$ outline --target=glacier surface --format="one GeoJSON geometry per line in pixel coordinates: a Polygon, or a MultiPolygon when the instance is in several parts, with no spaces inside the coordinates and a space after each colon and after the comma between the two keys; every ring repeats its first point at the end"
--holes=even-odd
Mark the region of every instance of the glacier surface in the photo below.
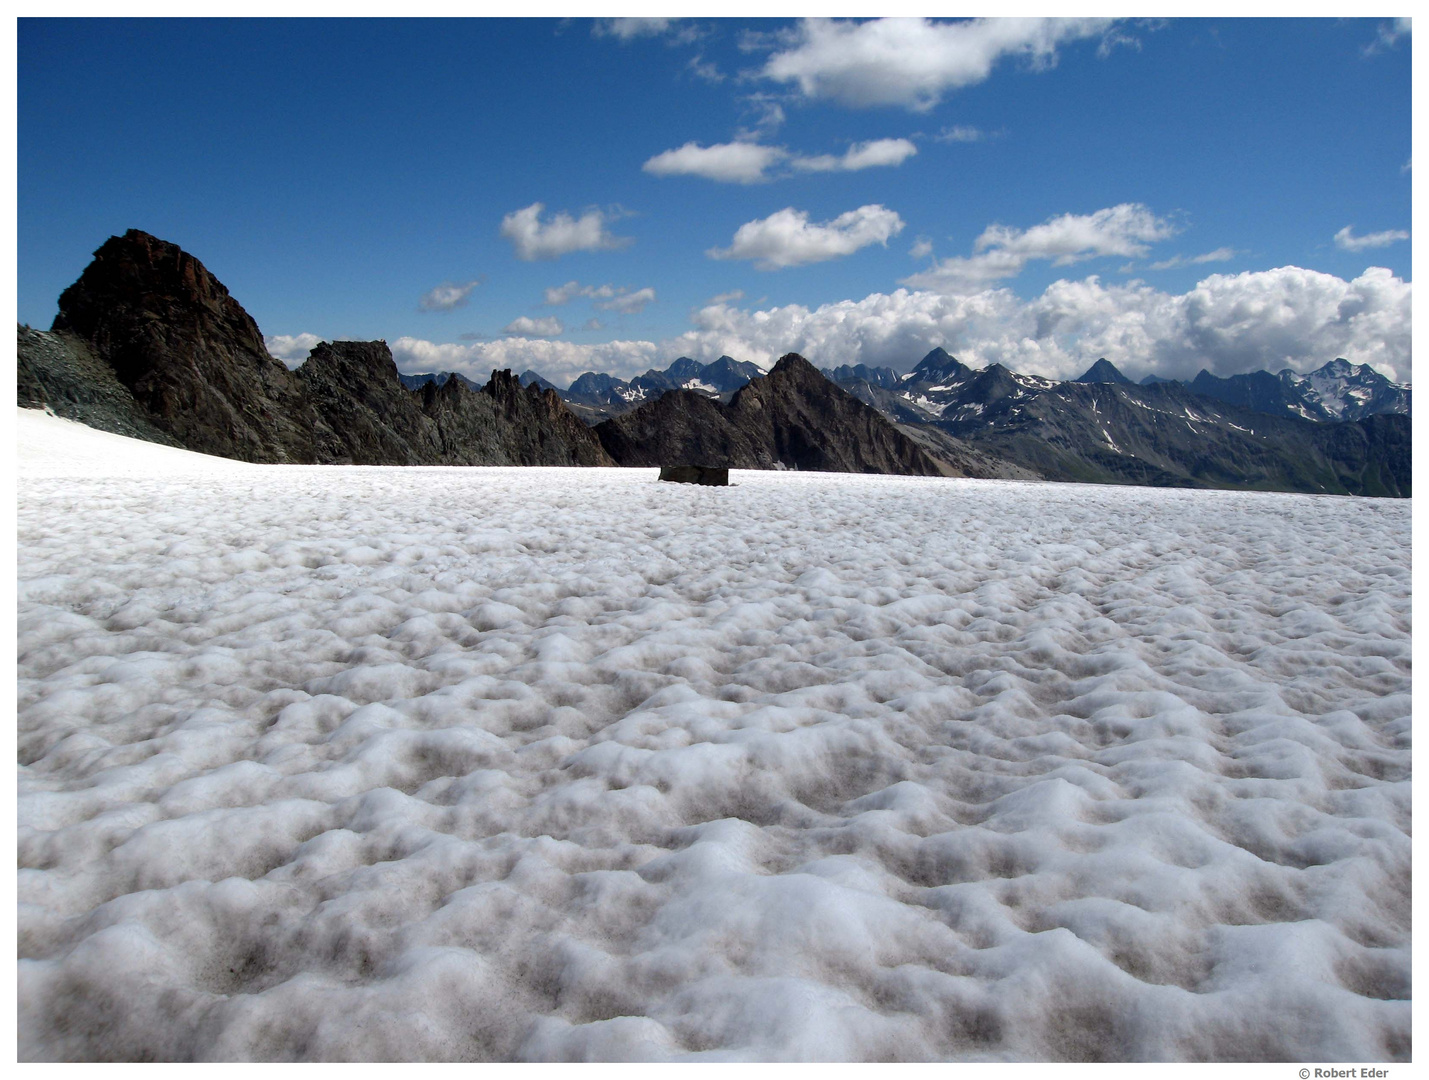
{"type": "Polygon", "coordinates": [[[1406,501],[846,475],[736,472],[728,489],[655,483],[655,470],[255,467],[134,442],[22,410],[18,512],[18,1034],[21,1059],[962,1060],[1408,1060],[1410,1047],[1410,503],[1406,501]]]}

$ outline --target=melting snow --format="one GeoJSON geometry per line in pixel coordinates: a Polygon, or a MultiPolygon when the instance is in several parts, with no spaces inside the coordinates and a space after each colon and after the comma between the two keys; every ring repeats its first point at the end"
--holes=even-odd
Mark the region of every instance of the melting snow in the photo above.
{"type": "Polygon", "coordinates": [[[657,484],[652,470],[260,467],[165,450],[22,412],[19,494],[18,1055],[23,1059],[1188,1059],[1364,1061],[1410,1058],[1410,505],[1407,501],[824,474],[736,472],[731,488],[657,484]]]}

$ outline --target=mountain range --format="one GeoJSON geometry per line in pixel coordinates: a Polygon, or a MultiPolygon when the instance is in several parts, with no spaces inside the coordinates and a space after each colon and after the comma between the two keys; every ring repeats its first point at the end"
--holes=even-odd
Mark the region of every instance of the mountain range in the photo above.
{"type": "Polygon", "coordinates": [[[974,370],[937,347],[907,373],[859,364],[822,370],[792,352],[770,370],[725,356],[705,365],[687,357],[629,380],[587,371],[562,391],[535,372],[494,371],[485,385],[451,372],[399,373],[385,342],[321,342],[294,371],[268,355],[256,323],[210,272],[177,246],[134,229],[108,240],[60,301],[50,332],[18,328],[18,401],[124,434],[255,462],[476,465],[715,465],[1405,496],[1411,494],[1409,391],[1366,366],[1337,360],[1308,375],[1256,373],[1221,379],[1204,371],[1188,383],[1149,378],[1136,385],[1104,358],[1076,380],[1060,381],[1020,374],[997,364],[974,370]]]}
{"type": "MultiPolygon", "coordinates": [[[[650,440],[641,434],[639,408],[617,429],[592,428],[572,411],[550,385],[529,371],[524,381],[509,371],[494,371],[484,386],[448,373],[401,376],[386,342],[323,341],[292,371],[268,354],[255,321],[193,255],[140,230],[106,240],[77,281],[59,296],[59,312],[48,333],[21,326],[18,333],[17,382],[20,405],[43,407],[103,429],[251,462],[390,465],[638,465],[658,451],[660,464],[702,464],[962,475],[953,465],[935,460],[875,411],[825,379],[800,357],[789,356],[771,373],[726,359],[705,366],[688,361],[634,380],[659,418],[687,397],[715,410],[685,427],[688,441],[650,440]],[[716,399],[725,386],[735,393],[728,406],[716,399]]],[[[592,374],[586,383],[593,400],[616,387],[592,374]]]]}

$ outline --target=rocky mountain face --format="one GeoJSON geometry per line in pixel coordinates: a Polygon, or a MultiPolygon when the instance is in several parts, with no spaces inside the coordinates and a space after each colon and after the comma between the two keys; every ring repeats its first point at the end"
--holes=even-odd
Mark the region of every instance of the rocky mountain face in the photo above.
{"type": "Polygon", "coordinates": [[[1128,378],[1113,364],[1104,358],[1100,358],[1084,373],[1074,381],[1085,383],[1113,383],[1130,385],[1133,381],[1128,378]]]}
{"type": "Polygon", "coordinates": [[[948,475],[952,470],[938,462],[874,410],[832,384],[801,356],[787,353],[767,376],[754,379],[736,391],[727,404],[693,390],[677,390],[598,425],[595,429],[607,451],[622,465],[726,465],[737,468],[788,468],[804,470],[932,475],[948,475]]]}
{"type": "Polygon", "coordinates": [[[17,337],[17,405],[29,408],[48,408],[55,414],[104,431],[176,447],[180,446],[177,440],[154,425],[110,367],[96,357],[88,344],[67,332],[48,333],[20,325],[17,337]]]}
{"type": "MultiPolygon", "coordinates": [[[[428,383],[434,383],[439,387],[452,378],[472,391],[481,390],[481,385],[461,374],[453,372],[406,374],[398,372],[398,378],[404,388],[415,391],[428,383]]],[[[527,381],[523,378],[523,385],[527,381]]]]}
{"type": "MultiPolygon", "coordinates": [[[[556,391],[570,408],[590,424],[627,412],[672,390],[687,390],[713,398],[724,398],[750,380],[763,374],[763,370],[753,363],[736,361],[726,355],[704,365],[688,357],[677,358],[665,371],[651,369],[627,382],[605,373],[585,372],[566,389],[556,391]]],[[[535,372],[528,372],[534,379],[541,379],[535,372]]]]}
{"type": "MultiPolygon", "coordinates": [[[[1062,382],[1016,373],[998,364],[974,371],[941,349],[934,349],[891,390],[860,378],[841,384],[910,433],[932,429],[955,438],[961,446],[1052,480],[1407,496],[1411,490],[1408,416],[1355,417],[1337,421],[1327,409],[1306,420],[1308,409],[1292,407],[1291,381],[1264,372],[1237,378],[1235,385],[1256,391],[1243,401],[1229,402],[1197,393],[1197,386],[1162,380],[1135,385],[1103,358],[1078,380],[1062,382]]],[[[1300,380],[1340,379],[1325,396],[1355,402],[1350,390],[1389,382],[1370,369],[1333,365],[1300,380]]],[[[1362,393],[1363,400],[1394,403],[1388,393],[1362,393]]]]}
{"type": "Polygon", "coordinates": [[[1196,393],[1270,414],[1296,416],[1313,420],[1358,420],[1371,415],[1386,414],[1411,414],[1411,387],[1390,381],[1368,365],[1355,365],[1340,357],[1305,376],[1286,368],[1275,375],[1263,371],[1221,378],[1203,370],[1187,385],[1196,393]]]}
{"type": "Polygon", "coordinates": [[[268,355],[254,320],[202,264],[176,246],[135,230],[105,242],[79,280],[60,296],[60,312],[49,335],[20,327],[20,403],[45,406],[111,431],[248,461],[333,464],[614,465],[593,432],[566,409],[552,390],[522,386],[510,372],[496,372],[480,390],[463,377],[421,380],[413,390],[403,383],[386,342],[323,342],[292,372],[268,355]]]}
{"type": "Polygon", "coordinates": [[[52,330],[84,342],[130,393],[151,423],[190,450],[256,462],[314,462],[313,430],[320,423],[303,398],[298,382],[280,362],[269,356],[255,321],[199,261],[173,245],[135,229],[102,245],[79,279],[61,294],[52,330]]]}

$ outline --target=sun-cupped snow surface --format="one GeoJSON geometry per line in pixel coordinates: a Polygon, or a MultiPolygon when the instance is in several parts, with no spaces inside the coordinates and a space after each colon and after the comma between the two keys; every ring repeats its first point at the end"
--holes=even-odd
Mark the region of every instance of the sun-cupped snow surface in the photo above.
{"type": "Polygon", "coordinates": [[[176,466],[155,449],[104,436],[151,461],[148,474],[32,447],[19,482],[19,1055],[26,1059],[1408,1060],[1410,1053],[1410,505],[1404,501],[824,474],[734,472],[728,489],[656,483],[654,470],[176,466]]]}

